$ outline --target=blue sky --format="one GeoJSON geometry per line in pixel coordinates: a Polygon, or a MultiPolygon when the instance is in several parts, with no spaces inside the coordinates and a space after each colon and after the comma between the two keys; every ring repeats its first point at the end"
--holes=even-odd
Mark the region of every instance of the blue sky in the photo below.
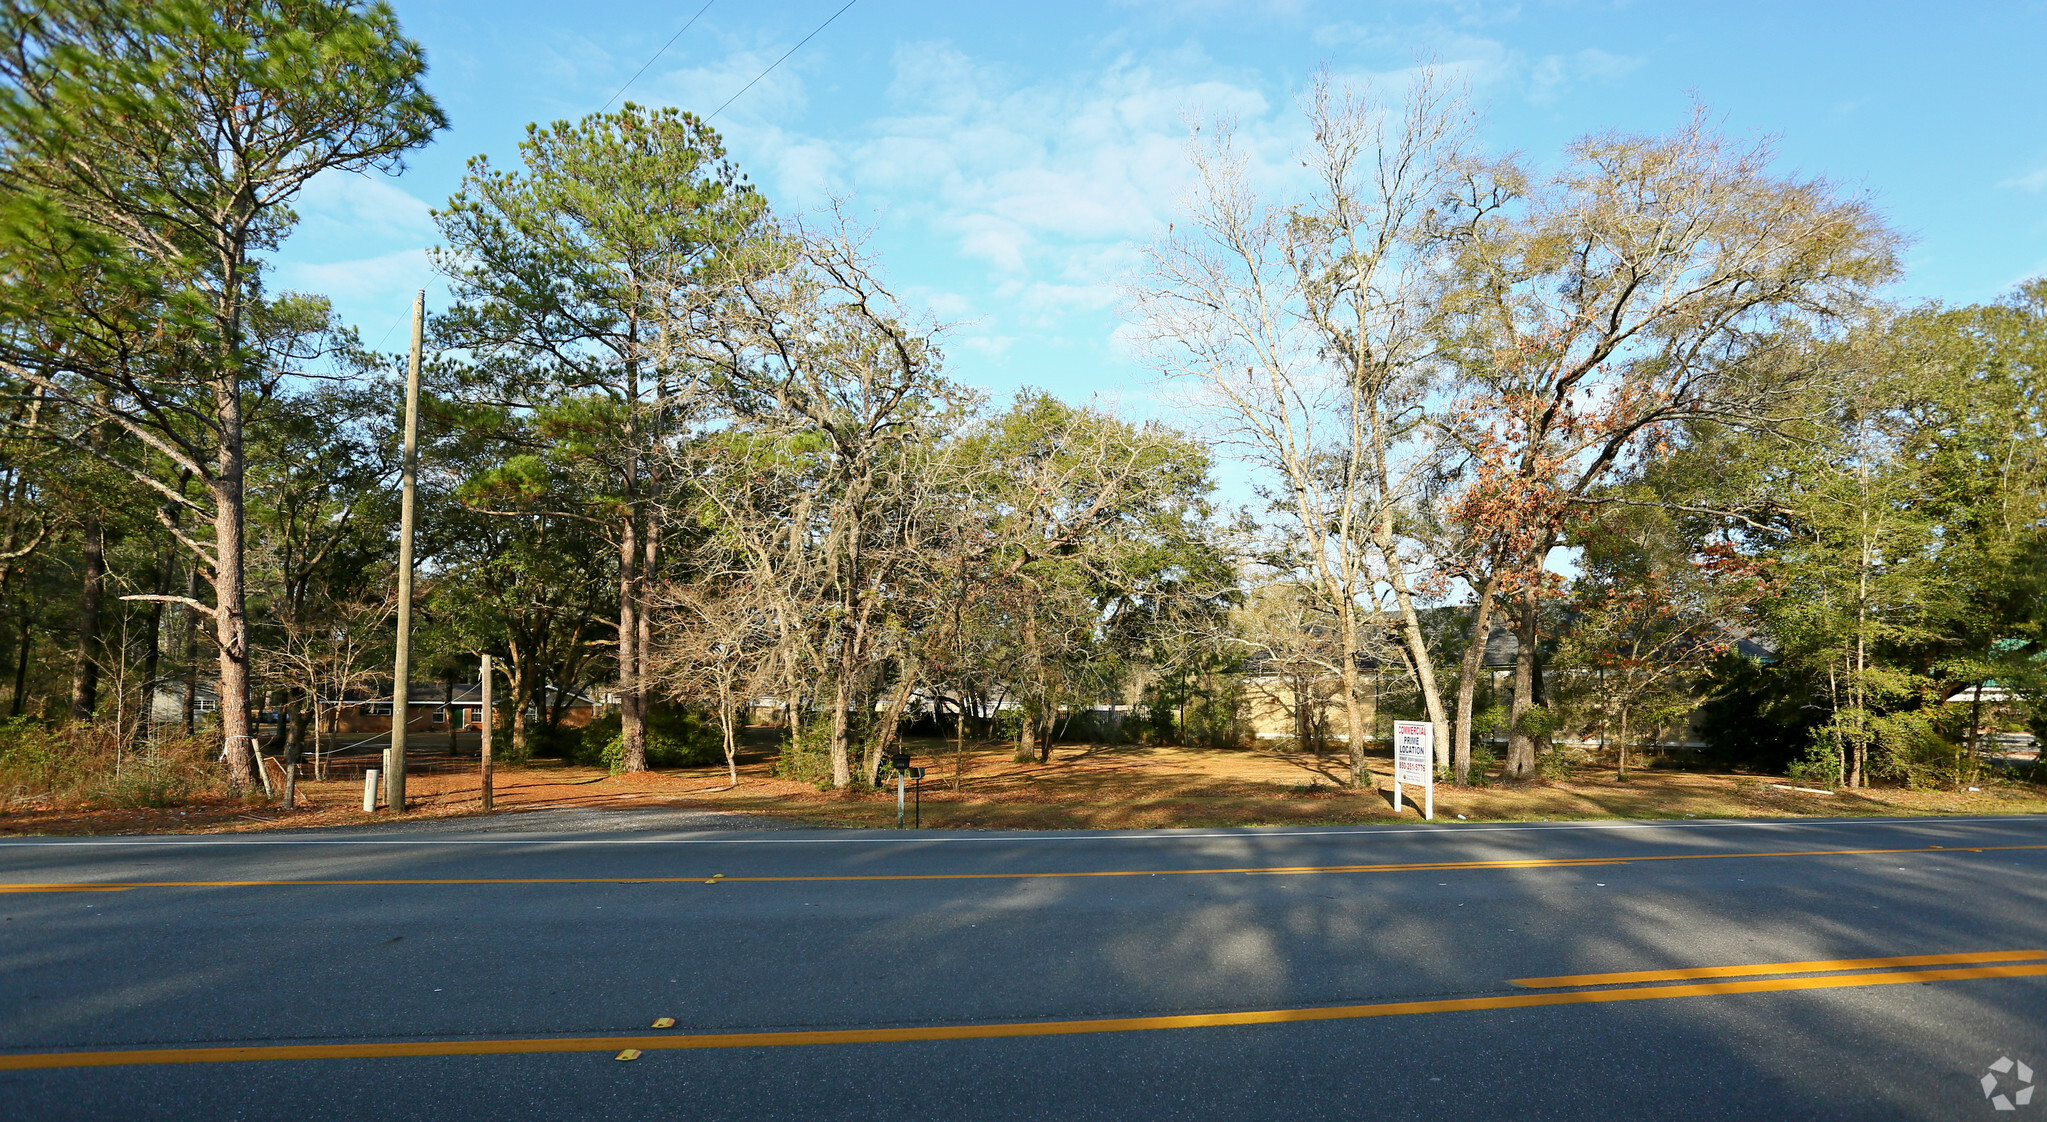
{"type": "MultiPolygon", "coordinates": [[[[782,212],[806,212],[837,194],[874,230],[870,244],[898,290],[949,324],[950,373],[999,397],[1028,384],[1079,402],[1094,396],[1140,415],[1158,410],[1152,375],[1118,343],[1119,289],[1144,245],[1173,217],[1186,177],[1184,119],[1228,112],[1276,169],[1302,130],[1293,98],[1318,67],[1398,93],[1401,72],[1428,57],[1468,82],[1488,148],[1547,162],[1579,134],[1670,130],[1701,101],[1735,134],[1775,136],[1781,171],[1826,177],[1870,198],[1912,242],[1899,298],[1986,301],[2047,270],[2047,3],[1556,3],[1135,0],[1108,3],[1003,5],[861,0],[715,119],[735,159],[782,212]]],[[[428,212],[455,190],[471,155],[511,165],[526,124],[593,113],[701,6],[702,0],[592,4],[464,0],[396,0],[401,21],[429,52],[429,83],[453,124],[398,177],[328,175],[298,199],[302,225],[279,256],[273,286],[326,293],[372,345],[399,348],[413,288],[444,304],[424,254],[437,237],[428,212]]],[[[709,113],[841,6],[845,0],[720,0],[632,85],[626,99],[709,113]]]]}

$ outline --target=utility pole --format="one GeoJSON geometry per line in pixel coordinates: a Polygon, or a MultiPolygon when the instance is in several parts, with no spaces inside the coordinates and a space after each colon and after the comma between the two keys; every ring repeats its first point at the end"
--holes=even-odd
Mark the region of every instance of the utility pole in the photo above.
{"type": "Polygon", "coordinates": [[[386,802],[395,814],[405,809],[406,724],[409,713],[410,634],[414,567],[413,547],[415,523],[418,407],[424,312],[424,290],[418,290],[414,309],[406,394],[402,468],[401,526],[399,556],[396,647],[392,709],[391,762],[386,779],[386,802]]]}
{"type": "Polygon", "coordinates": [[[480,760],[482,809],[486,812],[493,810],[493,744],[492,740],[494,716],[492,697],[493,660],[491,655],[485,653],[481,658],[481,703],[482,707],[480,760]]]}

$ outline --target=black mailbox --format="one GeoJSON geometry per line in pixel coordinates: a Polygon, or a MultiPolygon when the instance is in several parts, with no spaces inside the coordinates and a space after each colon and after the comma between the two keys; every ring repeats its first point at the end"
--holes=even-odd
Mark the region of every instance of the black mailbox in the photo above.
{"type": "Polygon", "coordinates": [[[890,757],[892,765],[897,771],[905,771],[909,770],[911,755],[906,752],[895,752],[890,757]]]}
{"type": "Polygon", "coordinates": [[[907,775],[914,780],[919,780],[924,777],[925,772],[925,768],[921,766],[907,768],[907,775]]]}

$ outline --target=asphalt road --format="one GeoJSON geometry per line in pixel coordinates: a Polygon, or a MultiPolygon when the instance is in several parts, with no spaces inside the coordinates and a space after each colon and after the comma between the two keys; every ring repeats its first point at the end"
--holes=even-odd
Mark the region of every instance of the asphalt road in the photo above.
{"type": "Polygon", "coordinates": [[[1277,1118],[1957,1118],[2047,1116],[2047,1091],[2021,1106],[2021,1063],[2047,1084],[2047,819],[1460,825],[1089,834],[990,834],[731,830],[719,819],[518,815],[479,829],[166,838],[0,839],[0,889],[0,935],[0,1115],[9,1118],[1277,1118]]]}

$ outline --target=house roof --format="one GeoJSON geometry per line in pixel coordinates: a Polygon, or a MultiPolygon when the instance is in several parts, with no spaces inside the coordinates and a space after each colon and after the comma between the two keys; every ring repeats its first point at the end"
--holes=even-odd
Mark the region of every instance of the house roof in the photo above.
{"type": "MultiPolygon", "coordinates": [[[[447,683],[410,683],[408,694],[408,706],[438,706],[451,703],[458,706],[482,704],[481,684],[477,682],[458,683],[452,684],[452,694],[447,683]]],[[[583,693],[571,693],[568,698],[571,704],[591,705],[591,699],[583,693]]],[[[373,701],[388,695],[389,686],[385,685],[364,699],[373,701]]],[[[558,691],[552,686],[544,687],[551,704],[558,691]]],[[[492,700],[501,703],[504,699],[503,692],[499,690],[492,700]]]]}
{"type": "MultiPolygon", "coordinates": [[[[408,691],[408,706],[439,706],[449,703],[459,706],[481,705],[481,686],[479,682],[455,683],[451,697],[444,683],[410,683],[408,691]]],[[[342,704],[371,704],[388,700],[391,687],[386,681],[370,689],[346,691],[338,701],[342,704]]],[[[216,693],[213,680],[201,678],[197,683],[196,696],[214,700],[216,693]]],[[[172,681],[159,682],[158,693],[182,698],[183,683],[172,681]]],[[[572,705],[590,705],[593,701],[584,693],[571,693],[568,698],[572,705]]],[[[544,686],[551,704],[557,691],[553,686],[544,686]]],[[[503,702],[501,693],[494,701],[503,702]]],[[[323,699],[328,703],[335,703],[335,699],[323,699]]]]}

